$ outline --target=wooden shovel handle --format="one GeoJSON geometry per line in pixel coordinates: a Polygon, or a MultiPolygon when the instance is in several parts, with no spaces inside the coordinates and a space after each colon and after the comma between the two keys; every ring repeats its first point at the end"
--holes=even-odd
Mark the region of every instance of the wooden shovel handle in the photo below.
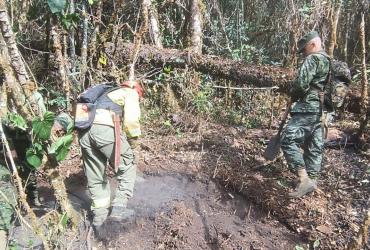
{"type": "Polygon", "coordinates": [[[286,109],[284,113],[279,127],[278,134],[279,136],[286,122],[288,116],[291,110],[292,102],[292,101],[290,98],[287,103],[286,109]]]}

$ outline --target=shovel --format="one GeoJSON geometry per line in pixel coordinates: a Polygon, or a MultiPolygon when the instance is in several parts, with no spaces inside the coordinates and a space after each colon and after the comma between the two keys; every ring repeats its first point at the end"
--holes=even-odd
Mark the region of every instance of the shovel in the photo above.
{"type": "Polygon", "coordinates": [[[270,160],[271,161],[275,159],[279,153],[280,152],[281,142],[281,133],[283,128],[285,124],[289,113],[290,113],[292,102],[290,101],[288,101],[286,110],[284,114],[281,122],[279,128],[278,133],[273,137],[269,140],[267,147],[264,152],[264,156],[266,160],[270,160]]]}

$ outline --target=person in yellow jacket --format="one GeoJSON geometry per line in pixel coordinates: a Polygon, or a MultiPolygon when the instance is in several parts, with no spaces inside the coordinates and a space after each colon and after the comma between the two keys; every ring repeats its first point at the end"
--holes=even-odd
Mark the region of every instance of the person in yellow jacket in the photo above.
{"type": "Polygon", "coordinates": [[[105,104],[97,104],[96,114],[92,125],[90,128],[79,133],[79,140],[82,151],[82,156],[84,164],[84,168],[92,201],[91,208],[93,216],[93,226],[98,237],[103,224],[109,214],[112,219],[123,220],[131,220],[134,216],[134,211],[127,208],[128,201],[133,195],[133,190],[136,177],[136,166],[134,162],[134,154],[127,139],[136,138],[141,135],[140,125],[139,121],[140,117],[139,99],[142,92],[139,84],[134,81],[126,81],[117,89],[107,93],[105,104]],[[118,106],[121,109],[123,118],[123,128],[120,134],[120,143],[119,162],[115,177],[118,183],[115,193],[115,197],[111,200],[111,194],[110,185],[106,173],[107,162],[114,166],[115,158],[115,126],[113,117],[116,110],[119,114],[118,106]],[[107,104],[111,100],[113,104],[107,104]]]}

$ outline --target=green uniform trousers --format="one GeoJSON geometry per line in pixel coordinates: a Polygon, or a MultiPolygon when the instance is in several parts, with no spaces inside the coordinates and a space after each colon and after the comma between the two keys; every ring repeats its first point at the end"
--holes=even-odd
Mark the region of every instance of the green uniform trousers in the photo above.
{"type": "Polygon", "coordinates": [[[114,157],[115,139],[114,132],[114,128],[110,126],[104,125],[93,124],[90,129],[81,133],[79,141],[81,146],[85,172],[88,183],[88,188],[90,192],[92,200],[91,210],[99,210],[99,208],[106,208],[110,206],[126,206],[128,199],[133,196],[133,191],[136,175],[136,167],[134,163],[134,154],[127,140],[125,135],[121,135],[121,159],[119,168],[116,174],[118,185],[115,196],[115,197],[111,203],[110,196],[111,194],[109,182],[107,178],[106,171],[107,162],[109,161],[113,167],[114,157]]]}
{"type": "Polygon", "coordinates": [[[16,195],[15,197],[16,192],[14,187],[11,181],[11,174],[7,168],[6,166],[0,165],[0,192],[1,190],[0,199],[0,230],[8,231],[9,228],[11,224],[13,218],[14,212],[13,206],[17,205],[16,204],[16,195]]]}
{"type": "Polygon", "coordinates": [[[281,146],[289,167],[291,170],[295,171],[299,168],[305,167],[311,178],[316,178],[320,172],[324,147],[323,130],[321,122],[321,115],[316,113],[293,113],[292,116],[282,134],[281,146]]]}

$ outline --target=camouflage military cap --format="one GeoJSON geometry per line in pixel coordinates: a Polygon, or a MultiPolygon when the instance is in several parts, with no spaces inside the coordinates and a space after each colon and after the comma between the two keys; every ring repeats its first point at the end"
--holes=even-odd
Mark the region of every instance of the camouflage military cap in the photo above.
{"type": "Polygon", "coordinates": [[[303,36],[298,42],[298,53],[301,53],[307,44],[308,42],[317,37],[319,37],[319,35],[317,31],[312,31],[308,33],[303,36]]]}
{"type": "Polygon", "coordinates": [[[74,123],[73,122],[72,118],[67,114],[66,113],[62,113],[58,115],[55,120],[66,132],[70,124],[74,123]]]}

